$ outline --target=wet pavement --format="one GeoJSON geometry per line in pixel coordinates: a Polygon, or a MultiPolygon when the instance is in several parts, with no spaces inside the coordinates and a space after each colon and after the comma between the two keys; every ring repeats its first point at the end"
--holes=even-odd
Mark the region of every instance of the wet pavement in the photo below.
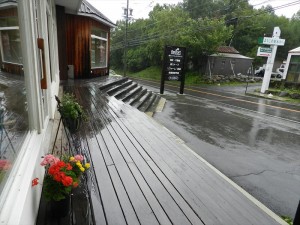
{"type": "MultiPolygon", "coordinates": [[[[276,213],[282,215],[294,217],[300,197],[300,156],[299,152],[300,140],[300,106],[277,102],[269,100],[245,96],[245,86],[241,87],[216,87],[208,88],[190,87],[186,88],[186,95],[177,95],[175,87],[166,87],[167,91],[162,95],[168,100],[162,113],[155,113],[154,118],[178,136],[193,150],[276,213]]],[[[257,86],[253,85],[248,91],[254,90],[257,86]]],[[[155,92],[159,90],[149,83],[155,92]]]]}

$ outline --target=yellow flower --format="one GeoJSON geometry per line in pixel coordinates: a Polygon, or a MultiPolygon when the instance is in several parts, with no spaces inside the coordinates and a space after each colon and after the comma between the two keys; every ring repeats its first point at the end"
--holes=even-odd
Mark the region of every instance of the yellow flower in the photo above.
{"type": "Polygon", "coordinates": [[[71,162],[75,160],[75,158],[74,157],[70,157],[69,161],[71,162]]]}
{"type": "Polygon", "coordinates": [[[76,165],[79,167],[82,167],[82,165],[79,161],[77,163],[76,161],[76,165]]]}
{"type": "Polygon", "coordinates": [[[86,170],[82,167],[80,167],[80,170],[83,172],[86,170]]]}
{"type": "Polygon", "coordinates": [[[86,169],[90,168],[90,163],[86,163],[85,166],[86,169]]]}

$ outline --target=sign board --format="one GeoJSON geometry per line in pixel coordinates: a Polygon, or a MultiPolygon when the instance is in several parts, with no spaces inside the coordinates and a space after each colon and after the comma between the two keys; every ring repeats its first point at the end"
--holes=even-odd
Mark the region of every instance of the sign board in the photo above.
{"type": "Polygon", "coordinates": [[[172,80],[181,81],[181,78],[183,73],[185,56],[185,48],[172,46],[166,46],[165,49],[164,66],[163,71],[165,79],[165,80],[172,80]]]}
{"type": "Polygon", "coordinates": [[[182,47],[172,46],[165,46],[164,55],[163,67],[162,71],[161,84],[161,95],[163,92],[164,86],[164,82],[165,80],[170,81],[181,81],[180,93],[183,94],[184,78],[184,66],[185,62],[186,48],[182,47]]]}
{"type": "Polygon", "coordinates": [[[270,57],[272,53],[272,48],[269,48],[259,47],[257,52],[257,56],[268,57],[270,57]]]}
{"type": "Polygon", "coordinates": [[[258,44],[274,45],[280,46],[284,46],[285,42],[285,39],[276,38],[266,37],[259,37],[258,40],[258,44]]]}

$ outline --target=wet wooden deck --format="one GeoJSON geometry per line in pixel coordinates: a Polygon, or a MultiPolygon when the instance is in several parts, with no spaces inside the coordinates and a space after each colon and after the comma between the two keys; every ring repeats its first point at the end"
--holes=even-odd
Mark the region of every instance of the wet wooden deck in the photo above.
{"type": "MultiPolygon", "coordinates": [[[[104,224],[113,225],[126,224],[131,225],[138,224],[149,225],[160,224],[229,225],[245,225],[250,224],[265,225],[284,224],[269,215],[251,201],[231,184],[184,146],[176,141],[170,132],[165,129],[145,114],[140,112],[136,109],[102,93],[96,85],[73,85],[65,87],[65,91],[74,93],[88,113],[89,120],[81,131],[72,137],[92,162],[93,169],[90,173],[87,182],[87,188],[91,205],[93,220],[83,224],[104,224]]],[[[75,220],[70,216],[68,222],[55,224],[82,224],[75,220]]]]}

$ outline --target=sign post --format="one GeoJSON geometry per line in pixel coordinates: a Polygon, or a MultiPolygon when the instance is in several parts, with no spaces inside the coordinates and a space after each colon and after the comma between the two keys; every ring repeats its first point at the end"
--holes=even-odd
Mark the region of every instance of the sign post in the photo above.
{"type": "Polygon", "coordinates": [[[173,46],[166,46],[165,49],[164,53],[163,66],[161,80],[160,94],[163,94],[164,90],[164,86],[165,80],[172,81],[181,81],[180,90],[180,94],[183,94],[184,88],[184,83],[185,79],[184,72],[185,57],[186,53],[186,48],[173,46]]]}
{"type": "Polygon", "coordinates": [[[270,48],[259,48],[258,51],[258,55],[263,56],[267,56],[268,58],[267,62],[264,76],[263,81],[261,88],[261,93],[265,93],[266,89],[267,91],[269,86],[272,70],[275,59],[278,45],[279,46],[283,46],[285,43],[285,39],[281,39],[279,38],[281,33],[281,31],[279,27],[274,27],[273,33],[272,37],[262,37],[258,39],[258,44],[263,44],[270,45],[270,48]],[[265,53],[261,52],[265,51],[265,53]]]}

